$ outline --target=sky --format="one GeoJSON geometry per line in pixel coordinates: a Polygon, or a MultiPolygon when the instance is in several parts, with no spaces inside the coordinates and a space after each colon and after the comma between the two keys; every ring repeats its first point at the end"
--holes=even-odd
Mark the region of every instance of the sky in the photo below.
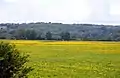
{"type": "Polygon", "coordinates": [[[0,23],[21,23],[38,22],[51,22],[68,23],[87,23],[104,24],[120,24],[120,9],[119,11],[120,5],[119,6],[120,0],[0,0],[0,23]]]}

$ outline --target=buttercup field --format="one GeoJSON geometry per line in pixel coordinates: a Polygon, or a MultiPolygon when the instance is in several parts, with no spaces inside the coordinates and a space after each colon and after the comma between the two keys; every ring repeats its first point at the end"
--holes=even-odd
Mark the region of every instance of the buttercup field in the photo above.
{"type": "Polygon", "coordinates": [[[30,60],[27,64],[28,66],[32,66],[34,69],[33,71],[29,73],[29,78],[119,78],[120,76],[120,54],[120,50],[119,45],[120,47],[120,42],[102,42],[92,41],[94,42],[86,41],[46,41],[41,41],[33,40],[35,41],[27,40],[4,40],[2,41],[9,42],[15,44],[18,49],[21,50],[27,54],[31,55],[30,56],[30,60]]]}

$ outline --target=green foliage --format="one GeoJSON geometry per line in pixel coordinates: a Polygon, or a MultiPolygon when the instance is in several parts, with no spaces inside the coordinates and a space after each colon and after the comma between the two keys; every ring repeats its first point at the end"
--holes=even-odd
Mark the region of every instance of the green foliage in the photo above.
{"type": "Polygon", "coordinates": [[[22,29],[18,30],[14,32],[14,37],[15,35],[16,39],[25,39],[26,35],[26,31],[22,29]]]}
{"type": "Polygon", "coordinates": [[[26,30],[26,38],[30,40],[35,40],[37,36],[37,32],[36,34],[35,30],[26,30]]]}
{"type": "MultiPolygon", "coordinates": [[[[116,31],[120,31],[120,26],[104,25],[87,24],[66,24],[58,23],[54,23],[48,22],[50,23],[41,22],[38,22],[34,23],[29,23],[15,24],[11,23],[10,25],[10,23],[4,24],[0,24],[0,28],[2,26],[6,26],[7,28],[7,30],[3,30],[3,28],[0,32],[0,37],[4,37],[8,39],[14,39],[12,38],[19,39],[36,40],[41,39],[39,40],[47,39],[45,33],[49,31],[53,32],[52,33],[52,40],[53,39],[60,40],[60,36],[59,33],[66,31],[66,32],[70,32],[71,39],[70,40],[82,40],[86,41],[93,40],[98,41],[96,40],[105,41],[120,41],[120,36],[118,32],[116,31]],[[39,35],[40,31],[42,34],[42,39],[39,35]]],[[[69,40],[69,39],[69,35],[67,35],[68,37],[64,37],[66,38],[62,40],[69,40]]],[[[51,38],[47,38],[50,40],[51,38]]]]}
{"type": "Polygon", "coordinates": [[[17,39],[22,39],[35,40],[37,38],[37,34],[35,30],[27,30],[21,29],[17,31],[16,30],[17,34],[16,35],[17,39]]]}
{"type": "Polygon", "coordinates": [[[51,40],[52,38],[52,33],[51,32],[47,32],[46,34],[46,38],[47,40],[51,40]]]}
{"type": "Polygon", "coordinates": [[[16,49],[15,45],[10,44],[8,43],[0,42],[0,78],[26,78],[28,73],[33,70],[31,67],[29,67],[25,66],[26,62],[28,62],[28,55],[21,55],[19,50],[17,49],[16,49]]]}
{"type": "Polygon", "coordinates": [[[70,40],[70,33],[68,32],[63,32],[59,35],[61,35],[61,39],[64,40],[70,40]]]}

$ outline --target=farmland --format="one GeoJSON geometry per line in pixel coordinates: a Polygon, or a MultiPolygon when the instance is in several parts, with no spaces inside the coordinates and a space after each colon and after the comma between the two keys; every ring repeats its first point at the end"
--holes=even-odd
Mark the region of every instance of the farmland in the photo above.
{"type": "Polygon", "coordinates": [[[29,74],[29,78],[120,78],[120,42],[101,42],[91,41],[93,42],[85,41],[68,41],[70,42],[64,41],[40,41],[34,40],[36,41],[24,40],[4,40],[2,41],[9,42],[15,44],[18,49],[25,53],[30,55],[30,60],[27,65],[31,66],[35,69],[29,74]]]}

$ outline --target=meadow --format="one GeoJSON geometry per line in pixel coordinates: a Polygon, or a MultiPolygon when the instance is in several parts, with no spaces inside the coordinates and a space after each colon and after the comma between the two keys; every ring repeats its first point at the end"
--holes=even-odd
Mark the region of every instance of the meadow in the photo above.
{"type": "Polygon", "coordinates": [[[29,73],[29,78],[120,78],[120,42],[109,42],[85,41],[45,41],[41,41],[19,40],[5,40],[3,41],[9,42],[15,44],[18,49],[25,53],[30,55],[29,61],[27,65],[31,66],[35,69],[33,71],[29,73]]]}

